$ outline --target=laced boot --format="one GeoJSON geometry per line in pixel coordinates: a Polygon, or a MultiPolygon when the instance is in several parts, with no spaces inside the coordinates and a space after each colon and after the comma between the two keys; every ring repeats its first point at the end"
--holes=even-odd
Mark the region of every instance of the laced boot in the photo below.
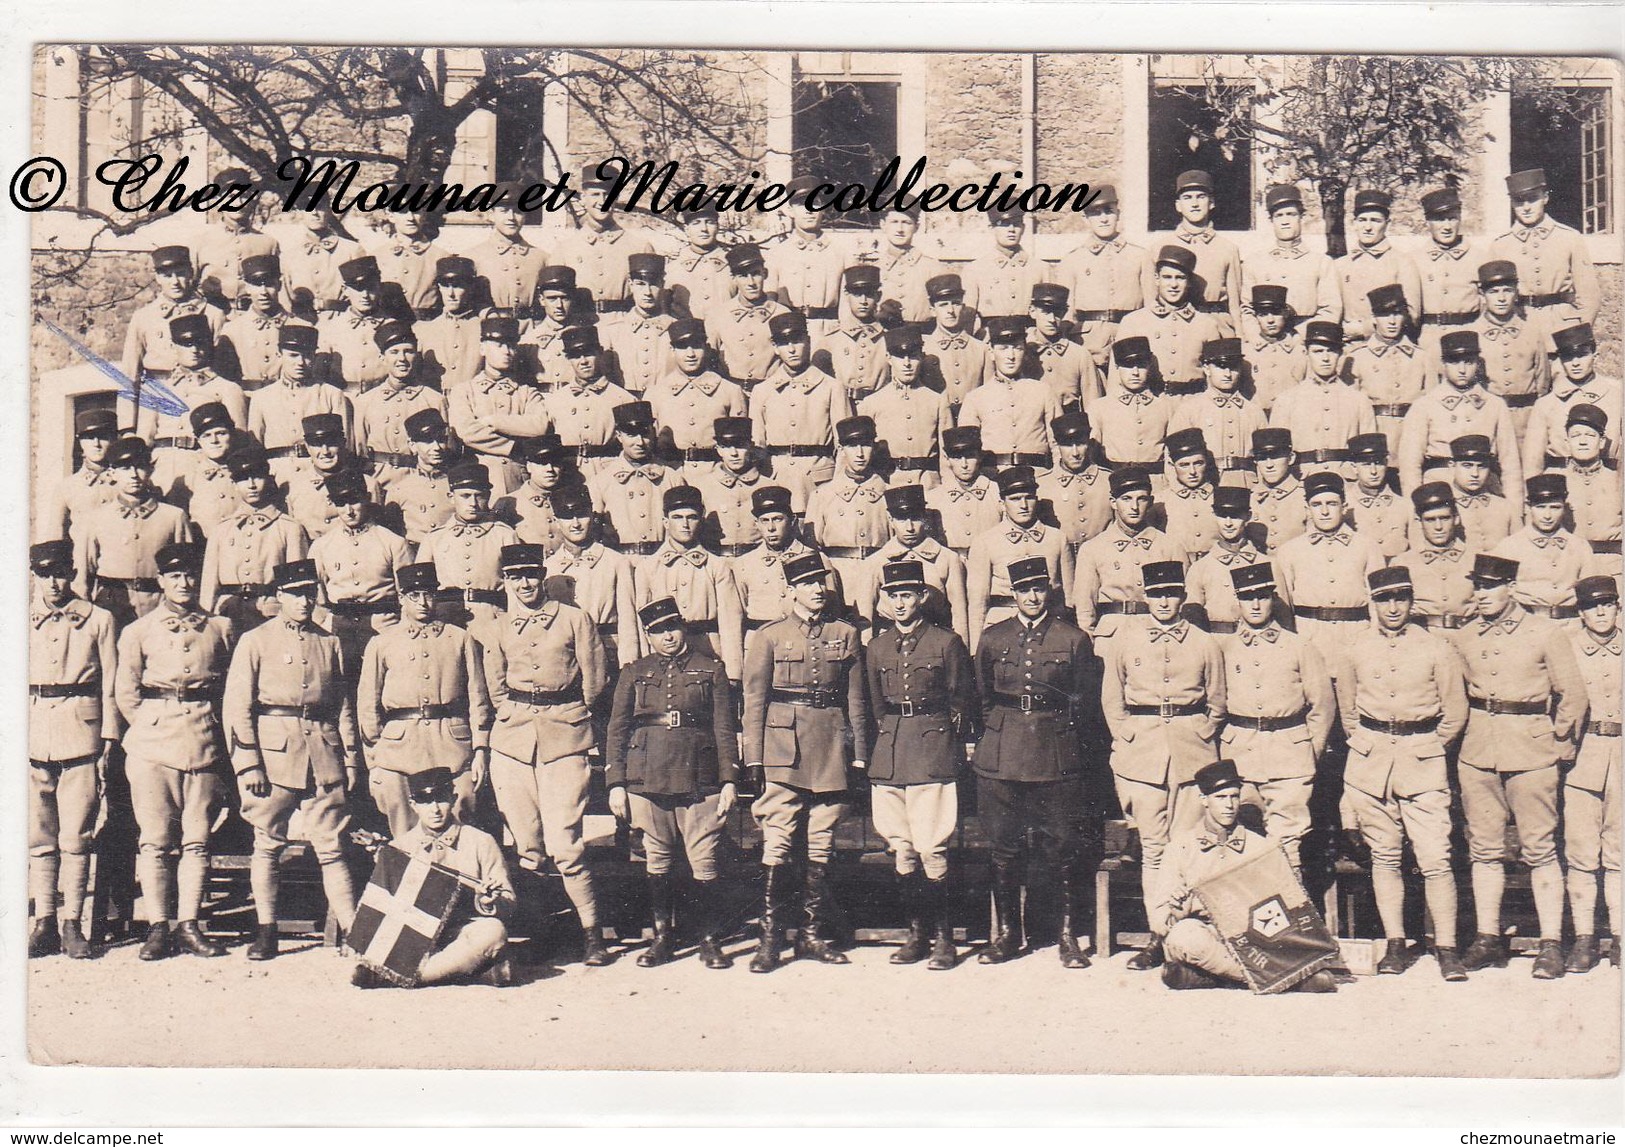
{"type": "Polygon", "coordinates": [[[62,947],[56,914],[37,916],[29,932],[27,944],[27,958],[32,959],[46,957],[60,953],[62,947]]]}

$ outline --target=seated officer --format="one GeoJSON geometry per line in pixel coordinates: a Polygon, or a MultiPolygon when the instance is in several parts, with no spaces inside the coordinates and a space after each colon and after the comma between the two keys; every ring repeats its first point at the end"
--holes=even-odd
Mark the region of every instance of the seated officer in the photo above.
{"type": "MultiPolygon", "coordinates": [[[[1202,767],[1195,776],[1203,810],[1199,822],[1171,843],[1165,858],[1165,890],[1152,926],[1166,930],[1164,943],[1167,959],[1163,973],[1164,984],[1175,990],[1237,986],[1246,981],[1242,966],[1228,950],[1198,897],[1192,894],[1195,885],[1251,860],[1273,845],[1267,838],[1239,823],[1242,781],[1233,761],[1219,760],[1202,767]]],[[[1315,993],[1332,993],[1338,989],[1332,973],[1323,969],[1299,984],[1296,990],[1315,993]]]]}
{"type": "Polygon", "coordinates": [[[663,596],[637,613],[652,653],[633,662],[619,677],[608,727],[605,757],[610,806],[618,820],[629,823],[643,834],[654,941],[636,962],[643,968],[668,963],[675,954],[673,861],[680,846],[691,869],[701,924],[700,959],[708,969],[725,969],[733,963],[720,946],[726,919],[717,889],[717,852],[728,816],[736,803],[739,766],[733,694],[722,662],[706,646],[692,643],[675,599],[663,596]]]}
{"type": "MultiPolygon", "coordinates": [[[[425,957],[419,969],[419,984],[426,986],[476,974],[493,987],[513,985],[512,967],[504,954],[508,932],[501,918],[514,909],[516,898],[507,868],[495,838],[481,830],[461,823],[453,809],[457,799],[451,770],[437,766],[411,776],[409,786],[410,805],[417,819],[416,826],[393,842],[393,847],[459,873],[472,894],[472,912],[462,900],[442,931],[442,943],[425,957]]],[[[355,966],[351,983],[362,988],[389,987],[391,982],[363,963],[355,966]]]]}

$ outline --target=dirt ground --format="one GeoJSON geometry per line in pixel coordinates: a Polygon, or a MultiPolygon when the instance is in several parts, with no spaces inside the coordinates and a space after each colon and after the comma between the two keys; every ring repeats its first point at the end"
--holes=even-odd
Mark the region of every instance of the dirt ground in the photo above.
{"type": "Polygon", "coordinates": [[[1608,967],[1553,982],[1532,981],[1527,957],[1458,985],[1443,984],[1430,957],[1402,976],[1360,978],[1333,996],[1255,997],[1243,991],[1170,992],[1153,973],[1129,972],[1124,952],[1082,971],[1063,971],[1050,947],[998,968],[967,962],[947,974],[889,964],[887,945],[859,946],[847,968],[793,962],[771,975],[751,975],[742,961],[726,972],[706,970],[692,957],[652,971],[636,967],[630,952],[609,968],[521,966],[521,986],[362,991],[349,985],[350,962],[329,949],[290,946],[271,964],[250,964],[239,947],[212,962],[184,956],[154,965],[138,964],[135,945],[126,943],[93,962],[33,961],[28,978],[29,1047],[35,1063],[209,1067],[227,1066],[826,1071],[1277,1074],[1558,1078],[1610,1076],[1620,1070],[1621,974],[1608,967]],[[312,1039],[321,1032],[343,1031],[342,1039],[312,1039]]]}

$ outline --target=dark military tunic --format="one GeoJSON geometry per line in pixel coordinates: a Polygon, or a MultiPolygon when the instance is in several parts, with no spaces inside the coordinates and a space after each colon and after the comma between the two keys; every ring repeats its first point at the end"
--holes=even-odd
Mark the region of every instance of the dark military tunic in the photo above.
{"type": "Polygon", "coordinates": [[[866,649],[865,659],[870,703],[877,729],[868,770],[871,781],[896,786],[954,781],[963,763],[963,747],[959,730],[973,727],[979,708],[973,669],[965,644],[954,632],[923,622],[907,635],[894,627],[875,637],[866,649]]]}
{"type": "Polygon", "coordinates": [[[718,791],[722,785],[738,781],[739,765],[732,691],[723,664],[707,650],[692,647],[673,659],[655,653],[637,660],[619,675],[607,732],[606,779],[608,786],[624,785],[640,794],[698,797],[718,791]]]}
{"type": "Polygon", "coordinates": [[[976,665],[983,705],[985,728],[975,754],[975,773],[991,779],[1036,782],[1059,780],[1082,772],[1081,734],[1093,724],[1088,715],[1100,696],[1099,668],[1089,638],[1078,628],[1050,613],[1030,628],[1019,616],[987,628],[979,646],[976,665]]]}

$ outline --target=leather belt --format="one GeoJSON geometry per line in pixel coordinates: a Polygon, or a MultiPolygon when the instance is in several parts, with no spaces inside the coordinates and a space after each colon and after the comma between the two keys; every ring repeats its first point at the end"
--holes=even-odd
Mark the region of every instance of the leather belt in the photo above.
{"type": "Polygon", "coordinates": [[[1469,697],[1470,708],[1485,712],[1490,715],[1544,716],[1548,713],[1549,703],[1544,701],[1506,701],[1469,697]]]}
{"type": "Polygon", "coordinates": [[[1373,404],[1373,411],[1375,415],[1383,417],[1403,418],[1411,408],[1411,403],[1393,403],[1391,404],[1373,404]]]}
{"type": "Polygon", "coordinates": [[[1199,378],[1188,380],[1164,380],[1163,385],[1163,394],[1169,396],[1187,396],[1201,393],[1205,388],[1206,384],[1205,379],[1199,378]]]}
{"type": "Polygon", "coordinates": [[[1448,326],[1456,326],[1469,324],[1475,321],[1480,316],[1476,312],[1424,312],[1421,317],[1421,323],[1426,324],[1448,326]]]}
{"type": "Polygon", "coordinates": [[[1526,306],[1541,307],[1553,306],[1571,303],[1571,292],[1561,292],[1522,296],[1522,301],[1526,306]]]}
{"type": "Polygon", "coordinates": [[[651,555],[657,551],[661,545],[662,541],[654,541],[620,543],[617,549],[624,554],[636,556],[646,556],[651,555]]]}
{"type": "Polygon", "coordinates": [[[1060,712],[1069,708],[1072,700],[1069,695],[1058,695],[1023,693],[1013,694],[994,691],[993,698],[996,706],[1015,710],[1025,713],[1042,712],[1060,712]]]}
{"type": "Polygon", "coordinates": [[[63,769],[91,764],[100,758],[98,752],[74,758],[48,761],[30,758],[31,766],[39,768],[50,768],[63,769]]]}
{"type": "Polygon", "coordinates": [[[1578,606],[1557,605],[1553,606],[1524,604],[1524,609],[1533,614],[1558,620],[1573,619],[1579,616],[1578,606]]]}
{"type": "Polygon", "coordinates": [[[1610,721],[1594,720],[1588,722],[1587,727],[1589,733],[1599,736],[1618,738],[1622,736],[1622,732],[1625,728],[1620,721],[1610,721]]]}
{"type": "Polygon", "coordinates": [[[1299,464],[1308,463],[1318,464],[1330,462],[1345,462],[1349,460],[1349,453],[1347,449],[1319,449],[1308,451],[1297,451],[1296,458],[1299,464]]]}
{"type": "Polygon", "coordinates": [[[986,609],[1003,608],[1007,607],[1011,608],[1015,607],[1015,601],[1014,596],[998,594],[990,594],[987,599],[986,604],[986,609]]]}
{"type": "Polygon", "coordinates": [[[745,543],[724,543],[719,545],[718,549],[721,556],[733,558],[743,556],[756,548],[761,542],[747,542],[745,543]]]}
{"type": "Polygon", "coordinates": [[[745,632],[751,632],[764,626],[774,624],[778,619],[763,619],[746,617],[743,624],[745,632]]]}
{"type": "Polygon", "coordinates": [[[166,448],[194,451],[198,449],[198,444],[195,438],[187,437],[177,437],[170,436],[155,438],[152,443],[153,449],[166,448]]]}
{"type": "Polygon", "coordinates": [[[466,709],[457,705],[448,703],[437,703],[411,708],[388,708],[384,710],[384,718],[385,722],[397,720],[436,720],[467,716],[466,709]]]}
{"type": "Polygon", "coordinates": [[[506,599],[503,591],[495,590],[459,588],[453,587],[440,589],[437,594],[437,600],[443,602],[459,602],[464,604],[483,603],[500,609],[505,607],[506,599]]]}
{"type": "Polygon", "coordinates": [[[1594,554],[1620,555],[1623,550],[1620,539],[1612,540],[1594,540],[1589,543],[1594,554]]]}
{"type": "Polygon", "coordinates": [[[34,684],[29,685],[29,692],[32,697],[44,699],[53,699],[75,697],[91,697],[100,696],[101,686],[97,679],[86,682],[74,683],[34,684]]]}
{"type": "Polygon", "coordinates": [[[417,462],[416,454],[387,451],[373,450],[368,452],[372,460],[405,469],[416,469],[417,462]]]}
{"type": "Polygon", "coordinates": [[[845,696],[832,690],[790,690],[770,688],[768,695],[769,702],[821,709],[836,709],[843,708],[845,704],[845,696]]]}
{"type": "Polygon", "coordinates": [[[288,457],[308,457],[307,447],[302,443],[266,449],[265,454],[268,459],[276,459],[288,457]]]}
{"type": "Polygon", "coordinates": [[[1206,628],[1208,633],[1215,635],[1225,635],[1237,633],[1238,622],[1234,621],[1208,620],[1206,628]]]}
{"type": "Polygon", "coordinates": [[[1074,310],[1074,318],[1081,321],[1092,322],[1120,322],[1131,312],[1127,310],[1106,309],[1108,310],[1074,310]]]}
{"type": "Polygon", "coordinates": [[[1571,459],[1567,457],[1547,452],[1544,456],[1544,466],[1548,469],[1563,469],[1571,459]]]}
{"type": "Polygon", "coordinates": [[[673,729],[684,728],[708,728],[711,722],[710,714],[700,715],[690,714],[680,710],[669,710],[661,713],[649,714],[638,714],[634,719],[634,727],[660,727],[673,729]]]}
{"type": "Polygon", "coordinates": [[[616,299],[596,300],[595,305],[596,311],[601,314],[623,313],[632,310],[632,301],[628,298],[616,299]]]}
{"type": "Polygon", "coordinates": [[[1125,705],[1127,713],[1132,716],[1153,716],[1165,719],[1176,717],[1201,715],[1207,711],[1207,703],[1199,701],[1186,703],[1167,703],[1156,705],[1125,705]]]}
{"type": "Polygon", "coordinates": [[[399,599],[393,595],[371,602],[333,602],[328,606],[334,614],[345,617],[363,617],[381,614],[390,614],[399,612],[399,599]]]}
{"type": "Polygon", "coordinates": [[[891,460],[895,470],[910,472],[926,472],[936,469],[938,465],[938,459],[934,456],[925,456],[921,457],[896,457],[891,460]]]}
{"type": "Polygon", "coordinates": [[[1212,314],[1229,314],[1229,306],[1227,302],[1207,301],[1192,302],[1193,309],[1201,313],[1212,314]]]}
{"type": "Polygon", "coordinates": [[[1426,628],[1461,629],[1475,619],[1476,615],[1469,614],[1465,615],[1448,614],[1444,615],[1412,614],[1412,619],[1426,628]]]}
{"type": "Polygon", "coordinates": [[[1519,409],[1533,406],[1540,396],[1533,393],[1518,393],[1500,396],[1509,408],[1519,409]]]}
{"type": "Polygon", "coordinates": [[[1096,603],[1095,611],[1098,616],[1111,614],[1134,615],[1146,615],[1150,612],[1148,603],[1140,601],[1104,601],[1096,603]]]}
{"type": "Polygon", "coordinates": [[[1303,709],[1294,714],[1280,717],[1247,716],[1232,713],[1227,715],[1226,720],[1229,725],[1259,732],[1268,732],[1281,731],[1306,725],[1307,710],[1303,709]]]}
{"type": "Polygon", "coordinates": [[[1328,607],[1294,606],[1293,610],[1295,617],[1328,622],[1352,622],[1369,620],[1369,606],[1353,607],[1328,607]]]}
{"type": "Polygon", "coordinates": [[[157,579],[152,577],[116,577],[104,575],[97,573],[96,580],[99,586],[103,584],[122,587],[130,591],[150,593],[160,593],[160,587],[157,579]]]}
{"type": "Polygon", "coordinates": [[[573,448],[578,458],[583,460],[608,458],[615,457],[620,451],[619,445],[615,443],[596,443],[592,444],[579,444],[573,448]]]}
{"type": "Polygon", "coordinates": [[[338,713],[336,706],[319,704],[303,705],[286,705],[266,704],[255,701],[252,707],[254,716],[272,716],[293,717],[303,720],[326,724],[337,723],[338,713]]]}
{"type": "Polygon", "coordinates": [[[720,456],[716,448],[712,447],[694,447],[690,448],[684,448],[680,450],[685,462],[719,462],[720,456]]]}
{"type": "Polygon", "coordinates": [[[838,319],[838,304],[825,306],[809,307],[804,308],[806,317],[810,319],[825,320],[838,319]]]}
{"type": "Polygon", "coordinates": [[[945,714],[949,707],[942,700],[920,701],[907,700],[900,702],[894,702],[888,699],[882,702],[887,715],[907,718],[916,716],[945,714]]]}
{"type": "Polygon", "coordinates": [[[579,681],[568,688],[558,691],[536,692],[510,688],[507,692],[507,699],[532,706],[547,706],[567,704],[574,702],[584,702],[584,695],[579,681]]]}
{"type": "Polygon", "coordinates": [[[1220,471],[1251,471],[1256,467],[1252,458],[1245,456],[1222,456],[1215,458],[1215,463],[1220,471]]]}
{"type": "Polygon", "coordinates": [[[1423,463],[1424,469],[1430,469],[1436,467],[1452,465],[1455,459],[1445,456],[1430,455],[1425,457],[1423,463]]]}
{"type": "Polygon", "coordinates": [[[143,684],[139,686],[139,697],[143,700],[170,700],[184,702],[206,702],[218,699],[221,693],[221,682],[214,682],[203,685],[176,687],[160,687],[143,684]]]}
{"type": "Polygon", "coordinates": [[[828,557],[844,559],[858,559],[865,558],[877,552],[882,547],[878,546],[823,546],[823,553],[828,557]]]}
{"type": "Polygon", "coordinates": [[[217,596],[263,597],[274,594],[274,589],[270,584],[252,583],[232,583],[217,585],[217,596]]]}
{"type": "Polygon", "coordinates": [[[1165,464],[1164,459],[1160,458],[1151,461],[1134,462],[1103,458],[1096,464],[1103,470],[1112,471],[1129,467],[1134,467],[1152,473],[1162,472],[1165,464]]]}
{"type": "Polygon", "coordinates": [[[771,445],[767,448],[770,456],[809,457],[823,457],[832,453],[832,448],[827,445],[771,445]]]}
{"type": "Polygon", "coordinates": [[[718,619],[714,617],[703,619],[684,619],[684,627],[690,634],[715,634],[719,632],[719,626],[718,619]]]}
{"type": "Polygon", "coordinates": [[[1392,721],[1377,719],[1360,713],[1358,720],[1362,727],[1392,736],[1406,736],[1430,734],[1436,731],[1442,718],[1436,717],[1412,721],[1392,721]]]}
{"type": "Polygon", "coordinates": [[[1030,466],[1036,468],[1047,468],[1051,463],[1051,456],[1047,453],[1036,453],[1012,452],[1011,453],[993,454],[988,455],[990,463],[999,467],[1007,467],[1021,465],[1030,466]]]}

